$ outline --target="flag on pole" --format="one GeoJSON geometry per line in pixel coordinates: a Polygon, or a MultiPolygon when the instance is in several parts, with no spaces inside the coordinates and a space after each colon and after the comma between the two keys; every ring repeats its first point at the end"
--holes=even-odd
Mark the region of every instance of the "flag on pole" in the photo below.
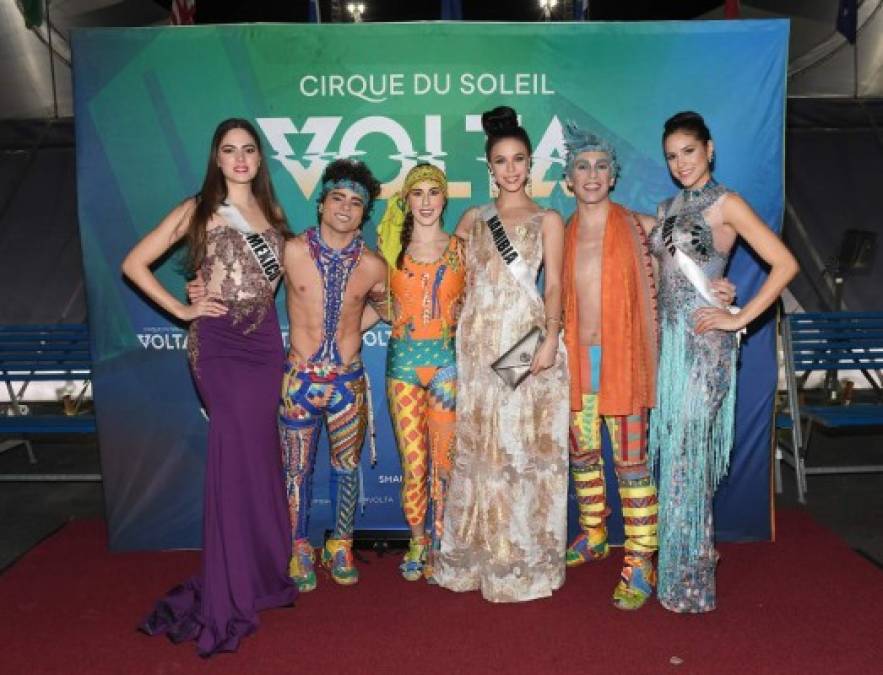
{"type": "Polygon", "coordinates": [[[740,0],[725,0],[725,4],[724,15],[726,19],[736,19],[740,18],[740,0]]]}
{"type": "Polygon", "coordinates": [[[573,4],[574,20],[581,21],[589,20],[589,0],[574,0],[573,4]]]}
{"type": "Polygon", "coordinates": [[[850,43],[855,44],[857,36],[857,0],[840,0],[839,4],[836,28],[838,32],[844,35],[850,43]]]}
{"type": "Polygon", "coordinates": [[[463,17],[462,12],[462,0],[441,0],[441,20],[462,20],[463,17]]]}
{"type": "Polygon", "coordinates": [[[309,0],[308,6],[309,18],[309,23],[321,23],[321,14],[319,4],[319,0],[309,0]]]}
{"type": "Polygon", "coordinates": [[[194,25],[196,12],[195,7],[195,0],[173,0],[171,9],[170,22],[171,25],[194,25]]]}

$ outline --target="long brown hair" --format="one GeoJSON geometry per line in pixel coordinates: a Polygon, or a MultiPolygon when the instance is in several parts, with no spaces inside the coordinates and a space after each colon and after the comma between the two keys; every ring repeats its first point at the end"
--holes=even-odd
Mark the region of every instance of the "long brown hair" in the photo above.
{"type": "MultiPolygon", "coordinates": [[[[198,271],[206,255],[207,225],[212,216],[227,196],[227,184],[218,164],[217,158],[221,142],[226,134],[233,129],[243,129],[253,138],[259,157],[263,160],[263,152],[260,138],[255,128],[248,120],[240,118],[231,118],[223,121],[218,125],[214,132],[202,187],[196,197],[196,205],[191,215],[186,235],[188,250],[186,264],[187,272],[194,273],[198,271]]],[[[256,175],[251,184],[251,189],[267,222],[286,239],[291,236],[283,210],[278,202],[265,162],[261,161],[256,175]]]]}

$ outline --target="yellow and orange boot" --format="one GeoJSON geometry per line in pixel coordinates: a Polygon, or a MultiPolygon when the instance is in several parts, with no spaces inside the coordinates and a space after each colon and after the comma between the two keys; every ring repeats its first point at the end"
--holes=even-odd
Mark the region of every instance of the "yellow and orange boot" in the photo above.
{"type": "Polygon", "coordinates": [[[602,560],[609,555],[609,547],[606,526],[589,528],[587,532],[582,532],[571,542],[566,551],[565,563],[569,567],[576,567],[586,562],[602,560]]]}
{"type": "Polygon", "coordinates": [[[323,566],[330,570],[333,580],[337,583],[343,585],[352,585],[357,583],[359,579],[359,574],[353,560],[351,539],[328,539],[323,548],[321,559],[323,566]]]}
{"type": "Polygon", "coordinates": [[[658,516],[658,501],[656,489],[650,475],[633,479],[619,478],[619,485],[623,514],[625,537],[625,557],[620,581],[613,592],[613,603],[618,609],[631,610],[640,608],[652,594],[656,583],[656,576],[652,559],[658,547],[657,520],[658,516]]]}
{"type": "Polygon", "coordinates": [[[643,606],[652,595],[656,582],[656,575],[651,558],[640,556],[634,556],[626,555],[620,581],[614,590],[612,600],[615,607],[625,610],[636,610],[643,606]]]}
{"type": "Polygon", "coordinates": [[[409,542],[409,547],[399,567],[401,573],[404,578],[409,581],[416,581],[420,579],[426,569],[428,556],[431,544],[429,536],[424,534],[421,538],[411,538],[409,542]]]}
{"type": "Polygon", "coordinates": [[[300,592],[308,592],[315,589],[317,582],[314,567],[314,549],[308,540],[304,538],[295,541],[289,567],[289,575],[295,583],[300,592]]]}
{"type": "Polygon", "coordinates": [[[574,567],[589,561],[601,560],[609,556],[609,550],[606,523],[608,512],[606,502],[605,485],[603,471],[603,461],[586,467],[571,467],[577,501],[580,527],[583,531],[571,542],[566,551],[566,566],[574,567]]]}

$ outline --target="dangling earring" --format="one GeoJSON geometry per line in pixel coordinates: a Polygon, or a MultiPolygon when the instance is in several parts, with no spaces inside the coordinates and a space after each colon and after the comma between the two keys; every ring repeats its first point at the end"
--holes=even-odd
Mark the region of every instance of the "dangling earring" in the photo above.
{"type": "Polygon", "coordinates": [[[499,187],[494,178],[493,173],[489,170],[489,193],[491,198],[495,199],[499,197],[499,187]]]}
{"type": "Polygon", "coordinates": [[[527,180],[525,184],[525,192],[527,196],[532,198],[533,197],[532,190],[532,177],[529,175],[527,180]]]}

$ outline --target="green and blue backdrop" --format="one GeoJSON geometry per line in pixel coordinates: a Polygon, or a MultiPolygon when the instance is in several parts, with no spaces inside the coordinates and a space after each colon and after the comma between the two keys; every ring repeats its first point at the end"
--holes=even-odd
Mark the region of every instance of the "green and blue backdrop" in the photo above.
{"type": "MultiPolygon", "coordinates": [[[[779,230],[783,208],[783,135],[788,22],[781,21],[724,22],[475,24],[453,23],[210,26],[75,31],[73,38],[80,230],[85,265],[94,363],[94,389],[111,546],[116,549],[194,547],[199,546],[206,423],[186,365],[184,328],[156,309],[121,278],[118,266],[128,250],[176,204],[199,189],[213,129],[220,120],[233,116],[251,119],[261,134],[274,183],[295,232],[315,224],[319,174],[337,156],[361,157],[373,168],[389,197],[415,162],[427,160],[445,168],[452,184],[446,220],[450,227],[468,206],[490,199],[479,113],[502,103],[515,107],[534,142],[533,192],[538,201],[568,215],[575,207],[562,182],[562,123],[570,119],[607,137],[616,147],[623,170],[613,198],[634,209],[649,213],[676,189],[666,169],[660,144],[662,122],[675,112],[691,109],[703,113],[716,141],[716,177],[746,198],[772,228],[779,230]]],[[[740,354],[737,436],[730,472],[717,497],[717,534],[724,539],[762,539],[770,537],[769,458],[776,371],[774,324],[769,317],[755,324],[740,354]]],[[[357,528],[406,529],[399,507],[400,467],[388,418],[383,382],[384,350],[389,329],[380,327],[364,335],[364,354],[373,384],[380,463],[371,468],[363,452],[364,510],[357,516],[357,528]]],[[[742,303],[754,293],[766,275],[752,253],[740,247],[728,269],[742,303]]],[[[316,472],[312,526],[315,537],[328,522],[327,456],[316,472]]],[[[182,298],[185,284],[179,253],[155,267],[159,280],[182,298]]],[[[373,221],[365,229],[369,244],[374,242],[373,221]]],[[[385,207],[379,202],[373,213],[375,223],[385,207]]],[[[614,522],[613,535],[621,537],[621,524],[614,522]]]]}

